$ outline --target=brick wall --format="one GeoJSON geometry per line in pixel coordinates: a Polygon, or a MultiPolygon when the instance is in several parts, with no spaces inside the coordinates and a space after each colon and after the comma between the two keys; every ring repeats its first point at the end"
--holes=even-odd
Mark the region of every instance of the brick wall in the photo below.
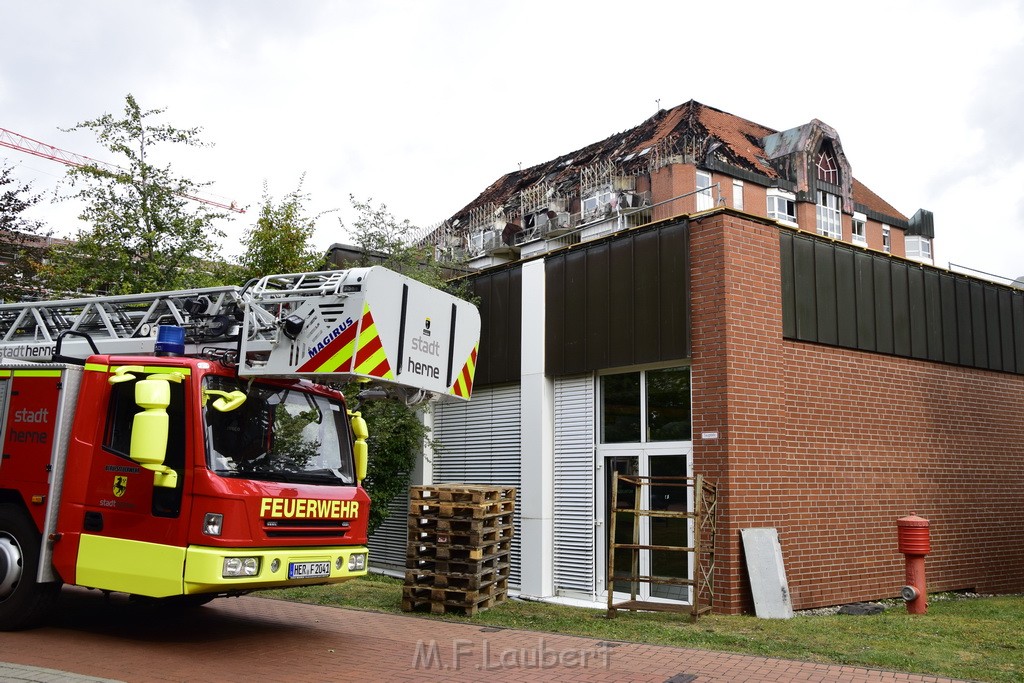
{"type": "Polygon", "coordinates": [[[791,341],[782,339],[778,227],[725,209],[692,222],[691,259],[695,470],[720,485],[716,587],[717,610],[730,614],[753,609],[738,530],[761,526],[778,528],[793,605],[798,609],[896,596],[903,581],[903,558],[896,550],[896,518],[914,512],[931,520],[932,553],[926,562],[929,591],[971,589],[983,592],[1022,592],[1024,583],[1024,377],[791,341]],[[718,439],[701,439],[703,432],[718,432],[718,439]]]}

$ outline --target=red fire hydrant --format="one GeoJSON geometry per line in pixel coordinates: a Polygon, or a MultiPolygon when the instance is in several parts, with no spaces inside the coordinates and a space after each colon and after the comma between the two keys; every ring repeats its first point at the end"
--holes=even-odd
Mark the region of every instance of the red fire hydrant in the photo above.
{"type": "Polygon", "coordinates": [[[925,573],[925,557],[930,551],[929,520],[918,516],[913,512],[908,516],[897,519],[899,552],[905,555],[906,575],[906,584],[901,589],[901,597],[906,601],[908,614],[925,614],[927,607],[927,599],[925,573]]]}

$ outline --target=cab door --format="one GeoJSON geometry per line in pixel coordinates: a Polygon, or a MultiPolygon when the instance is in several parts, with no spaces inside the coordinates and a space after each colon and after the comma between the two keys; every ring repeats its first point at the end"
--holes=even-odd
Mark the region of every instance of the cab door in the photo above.
{"type": "MultiPolygon", "coordinates": [[[[96,449],[90,472],[84,508],[84,519],[76,568],[77,584],[156,597],[181,594],[188,521],[182,515],[188,509],[183,504],[190,481],[187,465],[190,449],[187,390],[188,376],[182,382],[170,382],[170,403],[166,409],[169,419],[168,442],[164,464],[178,473],[175,487],[156,486],[154,473],[129,458],[134,416],[143,409],[135,402],[135,385],[147,377],[146,373],[132,373],[138,375],[133,379],[110,385],[102,432],[101,447],[96,449]]],[[[166,371],[166,368],[148,368],[147,371],[166,371]]]]}

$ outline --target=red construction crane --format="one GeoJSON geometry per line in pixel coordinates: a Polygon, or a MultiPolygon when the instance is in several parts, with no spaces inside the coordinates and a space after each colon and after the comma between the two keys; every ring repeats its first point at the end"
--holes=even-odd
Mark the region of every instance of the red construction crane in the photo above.
{"type": "MultiPolygon", "coordinates": [[[[5,147],[62,163],[71,166],[80,167],[88,165],[113,172],[124,173],[124,169],[89,157],[64,150],[0,127],[0,147],[5,147]]],[[[198,202],[238,213],[244,213],[246,209],[238,207],[235,202],[225,203],[196,195],[181,193],[180,196],[198,202]]]]}

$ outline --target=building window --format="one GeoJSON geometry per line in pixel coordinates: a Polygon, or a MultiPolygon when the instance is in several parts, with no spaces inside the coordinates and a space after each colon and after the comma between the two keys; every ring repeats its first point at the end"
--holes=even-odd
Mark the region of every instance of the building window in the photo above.
{"type": "Polygon", "coordinates": [[[737,210],[743,210],[743,189],[744,185],[742,181],[733,179],[733,207],[737,210]]]}
{"type": "Polygon", "coordinates": [[[767,216],[782,223],[797,227],[795,194],[776,189],[769,189],[767,192],[767,216]]]}
{"type": "Polygon", "coordinates": [[[585,222],[606,218],[610,216],[612,212],[615,195],[606,189],[584,199],[582,203],[582,220],[585,222]]]}
{"type": "Polygon", "coordinates": [[[817,177],[819,181],[825,182],[834,185],[839,185],[840,180],[839,175],[839,169],[834,156],[828,147],[823,146],[818,155],[817,164],[817,177]]]}
{"type": "Polygon", "coordinates": [[[882,228],[882,248],[885,253],[891,253],[891,237],[890,230],[889,226],[883,225],[882,228]]]}
{"type": "Polygon", "coordinates": [[[907,258],[925,262],[932,263],[932,246],[930,238],[919,236],[907,236],[905,239],[905,246],[907,258]]]}
{"type": "Polygon", "coordinates": [[[867,245],[866,230],[866,215],[859,213],[854,213],[852,220],[852,242],[856,244],[863,245],[867,245]]]}
{"type": "Polygon", "coordinates": [[[712,196],[711,187],[712,176],[709,172],[703,171],[696,171],[697,207],[697,211],[702,211],[714,208],[714,201],[712,196]]]}
{"type": "Polygon", "coordinates": [[[835,239],[842,239],[841,211],[838,196],[818,190],[817,195],[817,232],[821,235],[835,239]]]}
{"type": "Polygon", "coordinates": [[[600,435],[602,443],[638,443],[691,440],[691,395],[689,366],[600,376],[601,396],[600,435]]]}

